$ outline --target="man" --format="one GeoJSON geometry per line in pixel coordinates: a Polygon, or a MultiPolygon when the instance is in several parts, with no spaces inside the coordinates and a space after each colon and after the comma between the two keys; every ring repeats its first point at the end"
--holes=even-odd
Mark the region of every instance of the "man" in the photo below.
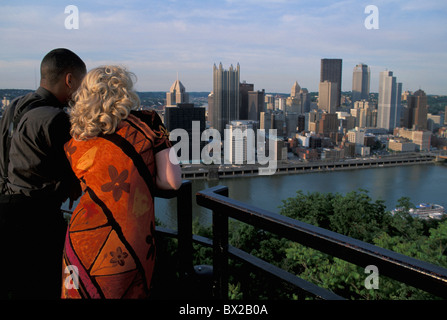
{"type": "Polygon", "coordinates": [[[64,153],[63,146],[70,138],[70,123],[68,115],[64,110],[86,73],[85,63],[74,53],[67,49],[55,49],[48,53],[41,62],[41,74],[40,87],[34,92],[14,100],[6,109],[0,122],[0,237],[3,253],[0,259],[0,286],[1,298],[59,298],[61,288],[62,254],[66,225],[60,207],[67,199],[74,200],[81,195],[79,183],[75,177],[64,153]]]}

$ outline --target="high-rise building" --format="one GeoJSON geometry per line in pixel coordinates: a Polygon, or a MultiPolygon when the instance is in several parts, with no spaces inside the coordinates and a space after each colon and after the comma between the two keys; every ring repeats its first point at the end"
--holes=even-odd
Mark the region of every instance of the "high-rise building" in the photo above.
{"type": "Polygon", "coordinates": [[[420,89],[415,92],[407,97],[408,115],[408,124],[409,124],[408,128],[418,130],[427,130],[427,115],[428,111],[427,100],[427,96],[423,90],[420,89]]]}
{"type": "Polygon", "coordinates": [[[292,87],[290,96],[286,100],[286,111],[289,113],[305,114],[303,113],[309,112],[310,108],[310,96],[306,88],[301,88],[296,81],[292,87]]]}
{"type": "Polygon", "coordinates": [[[206,143],[199,140],[200,141],[194,141],[194,137],[197,139],[193,134],[193,122],[198,122],[199,137],[206,128],[205,107],[194,107],[194,104],[190,103],[179,103],[175,106],[168,106],[165,108],[164,123],[169,133],[175,129],[183,129],[188,132],[189,142],[189,161],[200,161],[200,153],[194,154],[193,149],[193,143],[200,143],[200,151],[206,143]]]}
{"type": "Polygon", "coordinates": [[[248,118],[249,111],[248,98],[249,92],[254,90],[254,84],[250,84],[245,81],[243,81],[240,85],[240,104],[239,115],[238,119],[242,120],[246,120],[250,118],[248,118]]]}
{"type": "Polygon", "coordinates": [[[318,133],[319,133],[324,136],[333,138],[338,131],[338,119],[337,114],[333,113],[334,114],[328,113],[323,113],[321,114],[321,118],[319,121],[318,129],[318,133]]]}
{"type": "Polygon", "coordinates": [[[236,69],[231,65],[228,70],[223,69],[221,62],[217,68],[214,64],[213,71],[213,98],[211,126],[218,130],[223,137],[225,126],[233,120],[237,120],[239,116],[240,104],[240,67],[238,63],[236,69]]]}
{"type": "Polygon", "coordinates": [[[298,83],[296,81],[292,87],[290,96],[286,98],[286,109],[287,113],[299,113],[299,114],[303,113],[301,103],[299,96],[299,91],[300,93],[301,88],[298,83]]]}
{"type": "Polygon", "coordinates": [[[338,89],[338,84],[335,82],[325,81],[319,83],[318,105],[318,109],[326,111],[327,113],[336,114],[337,105],[338,89]]]}
{"type": "Polygon", "coordinates": [[[439,128],[443,126],[444,120],[444,114],[440,114],[436,115],[429,113],[427,113],[427,130],[434,132],[438,130],[439,128]]]}
{"type": "Polygon", "coordinates": [[[275,100],[274,96],[270,94],[266,94],[265,97],[265,102],[267,110],[275,110],[275,100]]]}
{"type": "Polygon", "coordinates": [[[298,124],[297,128],[298,132],[303,132],[305,129],[306,122],[306,118],[305,115],[298,115],[298,124]]]}
{"type": "Polygon", "coordinates": [[[369,100],[370,84],[370,68],[365,64],[357,64],[353,71],[352,88],[352,104],[356,101],[363,100],[369,100]]]}
{"type": "Polygon", "coordinates": [[[285,112],[286,110],[286,104],[287,98],[278,95],[276,96],[275,97],[275,110],[279,110],[285,112]]]}
{"type": "Polygon", "coordinates": [[[264,90],[253,91],[249,91],[248,94],[248,120],[251,120],[259,122],[260,120],[260,113],[264,111],[265,101],[265,90],[263,89],[264,90]]]}
{"type": "Polygon", "coordinates": [[[169,106],[174,106],[179,103],[187,103],[189,102],[189,98],[188,93],[187,94],[184,85],[179,81],[178,77],[177,79],[173,84],[170,89],[170,91],[166,93],[166,105],[169,106]]]}
{"type": "Polygon", "coordinates": [[[277,110],[271,113],[271,122],[270,129],[276,129],[276,135],[279,137],[283,136],[286,134],[286,130],[285,113],[281,111],[277,110]]]}
{"type": "Polygon", "coordinates": [[[224,159],[226,163],[241,164],[253,162],[255,159],[255,141],[254,130],[257,124],[253,121],[247,120],[238,120],[232,121],[226,125],[227,132],[227,136],[225,140],[225,149],[224,159]]]}
{"type": "Polygon", "coordinates": [[[358,127],[363,128],[370,127],[374,127],[375,125],[373,117],[373,107],[371,102],[369,101],[364,100],[360,100],[355,102],[354,103],[354,108],[350,110],[351,115],[355,117],[356,121],[355,122],[355,126],[358,127]]]}
{"type": "Polygon", "coordinates": [[[260,112],[260,117],[259,128],[267,131],[272,128],[271,125],[271,121],[272,115],[271,111],[266,111],[268,112],[260,112]]]}
{"type": "Polygon", "coordinates": [[[379,128],[383,128],[389,131],[393,131],[395,128],[400,126],[401,109],[401,96],[402,84],[397,82],[395,77],[392,71],[384,71],[380,72],[379,83],[378,111],[377,126],[379,128]]]}
{"type": "Polygon", "coordinates": [[[301,88],[298,83],[297,80],[292,87],[291,91],[291,95],[289,96],[293,97],[297,97],[300,92],[301,88]]]}
{"type": "Polygon", "coordinates": [[[342,78],[342,59],[330,59],[324,58],[326,59],[321,59],[320,78],[320,83],[326,81],[333,83],[337,83],[338,88],[337,89],[336,104],[336,108],[340,107],[341,100],[342,78]]]}
{"type": "Polygon", "coordinates": [[[319,129],[319,121],[321,117],[321,111],[313,110],[311,110],[308,114],[308,124],[307,126],[309,131],[311,132],[318,133],[319,129]]]}

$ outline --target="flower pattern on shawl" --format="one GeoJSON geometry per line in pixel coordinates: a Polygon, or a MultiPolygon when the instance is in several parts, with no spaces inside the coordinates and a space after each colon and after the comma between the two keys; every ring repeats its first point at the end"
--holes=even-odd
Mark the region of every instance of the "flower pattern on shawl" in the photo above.
{"type": "Polygon", "coordinates": [[[112,257],[110,261],[110,263],[114,264],[118,263],[120,266],[124,266],[125,262],[124,260],[128,257],[128,253],[122,251],[121,247],[117,247],[116,251],[114,252],[110,252],[110,254],[112,257]]]}
{"type": "Polygon", "coordinates": [[[122,195],[123,190],[128,193],[130,192],[130,183],[125,182],[128,177],[128,170],[123,170],[119,175],[117,169],[113,165],[109,165],[108,169],[111,180],[112,181],[108,182],[101,186],[101,190],[104,192],[108,192],[112,191],[113,197],[115,201],[119,201],[122,195]]]}

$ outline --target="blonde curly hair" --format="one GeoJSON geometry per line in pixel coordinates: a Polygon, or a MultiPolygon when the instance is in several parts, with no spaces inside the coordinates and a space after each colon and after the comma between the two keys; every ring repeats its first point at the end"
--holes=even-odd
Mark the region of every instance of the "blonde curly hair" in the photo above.
{"type": "Polygon", "coordinates": [[[71,135],[78,140],[87,140],[96,137],[100,134],[110,134],[114,133],[120,121],[127,118],[131,110],[139,108],[140,104],[139,97],[133,89],[133,86],[135,75],[124,68],[119,66],[108,65],[95,68],[88,72],[70,103],[71,107],[69,111],[71,124],[71,135]]]}

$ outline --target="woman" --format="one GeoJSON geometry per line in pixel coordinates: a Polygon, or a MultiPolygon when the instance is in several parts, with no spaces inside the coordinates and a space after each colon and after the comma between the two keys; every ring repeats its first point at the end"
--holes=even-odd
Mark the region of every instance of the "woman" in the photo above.
{"type": "Polygon", "coordinates": [[[76,175],[81,182],[83,194],[70,220],[64,250],[64,261],[62,298],[148,298],[155,258],[154,227],[154,200],[152,196],[154,188],[169,189],[178,189],[181,184],[181,174],[180,167],[169,162],[169,151],[172,146],[165,128],[156,112],[152,111],[133,111],[139,107],[139,98],[133,90],[132,74],[119,66],[106,66],[92,69],[86,76],[74,97],[70,113],[72,138],[65,146],[66,154],[76,175]]]}

